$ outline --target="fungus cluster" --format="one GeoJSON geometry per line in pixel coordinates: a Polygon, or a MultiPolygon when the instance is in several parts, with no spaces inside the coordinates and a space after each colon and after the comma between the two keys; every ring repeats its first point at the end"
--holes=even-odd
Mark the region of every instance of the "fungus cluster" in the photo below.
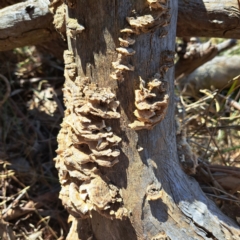
{"type": "Polygon", "coordinates": [[[65,6],[61,0],[53,0],[49,5],[49,9],[53,14],[53,23],[55,28],[59,33],[64,40],[65,40],[66,30],[66,26],[65,19],[66,11],[65,6]]]}
{"type": "MultiPolygon", "coordinates": [[[[128,126],[135,130],[146,129],[150,130],[165,117],[169,98],[164,85],[167,85],[163,80],[168,69],[174,65],[174,53],[171,51],[164,51],[161,55],[161,61],[158,75],[157,73],[152,80],[146,85],[140,76],[140,89],[135,90],[135,103],[136,109],[133,113],[138,119],[128,126]]],[[[135,15],[130,17],[126,17],[129,27],[125,28],[120,31],[123,36],[118,39],[119,41],[120,47],[116,48],[118,55],[117,61],[111,63],[115,71],[110,76],[116,80],[124,80],[123,73],[125,71],[134,71],[134,67],[129,62],[129,57],[135,54],[135,50],[131,47],[136,41],[130,37],[137,34],[146,33],[160,27],[166,27],[170,22],[170,18],[168,4],[168,0],[148,0],[150,10],[146,11],[149,13],[141,16],[135,15]]],[[[167,33],[163,31],[160,37],[164,37],[167,33]]]]}
{"type": "Polygon", "coordinates": [[[141,16],[136,15],[136,16],[127,17],[126,19],[130,26],[131,26],[131,30],[136,34],[145,33],[154,30],[155,28],[164,27],[170,24],[170,17],[168,5],[168,0],[148,0],[150,11],[149,13],[141,16]]]}
{"type": "Polygon", "coordinates": [[[162,191],[162,187],[160,183],[158,181],[157,183],[153,183],[148,186],[146,192],[146,198],[148,201],[152,201],[157,200],[161,198],[163,193],[162,191]]]}
{"type": "Polygon", "coordinates": [[[160,81],[160,75],[156,74],[154,78],[145,86],[145,82],[140,78],[140,89],[135,90],[135,103],[136,109],[133,114],[136,116],[137,120],[130,124],[129,125],[132,129],[137,130],[146,129],[150,130],[165,117],[169,100],[169,96],[167,92],[166,86],[166,82],[160,81]]]}
{"type": "Polygon", "coordinates": [[[71,51],[66,50],[64,53],[65,69],[65,75],[66,79],[63,91],[64,93],[64,100],[66,108],[61,130],[58,136],[58,142],[59,146],[56,152],[58,154],[55,160],[59,175],[60,182],[62,187],[60,194],[63,203],[73,217],[87,217],[91,216],[91,210],[95,210],[102,214],[111,218],[115,217],[121,219],[127,215],[127,210],[123,208],[122,198],[119,189],[110,182],[106,177],[101,174],[100,167],[111,167],[117,163],[120,152],[117,146],[121,140],[113,131],[107,122],[112,119],[117,119],[121,117],[117,110],[119,103],[114,95],[109,88],[101,88],[94,84],[87,78],[76,77],[76,65],[74,61],[74,57],[71,51]]]}
{"type": "Polygon", "coordinates": [[[112,61],[112,65],[115,70],[110,76],[114,79],[116,80],[120,80],[120,81],[124,79],[123,76],[123,71],[134,71],[134,65],[133,67],[130,63],[129,65],[129,58],[127,57],[134,55],[135,53],[135,52],[131,47],[135,42],[135,40],[131,38],[130,37],[130,33],[125,33],[123,37],[121,38],[119,38],[120,46],[121,47],[116,48],[117,53],[118,51],[118,56],[117,61],[113,62],[112,61]]]}
{"type": "Polygon", "coordinates": [[[147,0],[148,3],[150,8],[153,9],[158,9],[165,10],[166,12],[168,5],[168,0],[147,0]]]}
{"type": "Polygon", "coordinates": [[[66,27],[67,29],[66,34],[72,38],[75,38],[77,34],[80,34],[85,28],[81,25],[78,23],[77,19],[72,18],[68,18],[66,22],[66,27]]]}
{"type": "MultiPolygon", "coordinates": [[[[131,34],[137,34],[146,33],[158,27],[163,27],[167,26],[170,22],[170,18],[168,4],[168,0],[149,0],[150,13],[142,16],[126,17],[126,19],[130,27],[129,28],[125,28],[120,31],[123,36],[118,38],[120,47],[116,48],[116,50],[118,53],[118,57],[116,61],[111,63],[115,71],[111,73],[111,77],[116,80],[124,80],[123,73],[125,71],[134,71],[134,67],[129,62],[129,57],[135,54],[135,50],[131,47],[135,42],[135,40],[131,38],[131,34]]],[[[166,31],[162,31],[161,37],[166,36],[166,31]]]]}
{"type": "Polygon", "coordinates": [[[151,130],[155,125],[163,120],[166,114],[168,106],[169,100],[169,96],[167,87],[167,83],[168,82],[164,81],[166,74],[170,67],[174,66],[174,52],[169,50],[161,52],[160,69],[159,67],[160,73],[156,73],[152,79],[146,84],[145,81],[140,78],[140,89],[135,90],[135,103],[136,109],[133,114],[138,118],[133,123],[129,124],[129,127],[135,130],[139,130],[144,129],[151,130]]]}
{"type": "Polygon", "coordinates": [[[142,32],[142,33],[146,33],[156,28],[160,27],[164,27],[168,25],[169,25],[170,17],[170,15],[164,11],[156,11],[156,12],[149,14],[141,16],[132,17],[128,17],[126,18],[129,24],[132,28],[134,32],[134,33],[139,34],[142,32]]]}

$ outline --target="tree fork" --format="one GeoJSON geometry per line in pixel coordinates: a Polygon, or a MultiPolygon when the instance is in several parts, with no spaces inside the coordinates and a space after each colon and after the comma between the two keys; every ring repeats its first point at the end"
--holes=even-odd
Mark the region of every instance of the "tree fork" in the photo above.
{"type": "Polygon", "coordinates": [[[177,15],[177,1],[138,0],[112,1],[108,0],[94,1],[77,1],[66,1],[69,5],[66,16],[66,26],[69,50],[65,54],[65,81],[64,94],[66,109],[61,131],[58,137],[59,146],[56,162],[62,187],[60,197],[72,216],[72,226],[67,239],[95,239],[99,240],[150,239],[239,239],[240,233],[237,224],[228,218],[204,195],[196,181],[183,172],[178,161],[174,112],[174,72],[172,66],[172,53],[175,47],[175,38],[177,15]],[[136,119],[141,122],[143,127],[152,130],[129,128],[136,119]],[[144,107],[144,116],[136,96],[139,92],[143,97],[140,101],[144,107]],[[168,107],[160,113],[159,105],[168,107]],[[162,82],[166,82],[167,88],[162,88],[162,82]],[[151,101],[145,101],[148,97],[151,101]]]}

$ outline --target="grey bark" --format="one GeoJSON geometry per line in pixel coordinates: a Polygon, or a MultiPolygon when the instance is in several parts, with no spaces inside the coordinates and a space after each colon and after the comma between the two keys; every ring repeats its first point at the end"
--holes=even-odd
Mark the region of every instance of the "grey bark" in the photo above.
{"type": "Polygon", "coordinates": [[[75,228],[77,238],[82,239],[112,240],[135,239],[170,239],[174,240],[185,239],[222,239],[240,239],[240,231],[237,224],[222,214],[215,204],[204,195],[196,181],[183,173],[178,161],[176,142],[176,132],[174,118],[174,72],[172,67],[166,74],[166,80],[169,84],[170,102],[166,118],[152,130],[133,131],[128,126],[134,119],[134,90],[138,88],[140,75],[146,82],[156,73],[160,72],[161,58],[166,50],[174,51],[177,16],[177,1],[170,1],[170,8],[171,22],[168,27],[168,35],[164,38],[159,38],[163,29],[155,29],[149,32],[134,36],[136,43],[132,46],[137,53],[128,60],[135,68],[134,72],[124,72],[124,81],[118,82],[109,77],[113,69],[112,62],[117,60],[117,54],[115,50],[119,45],[120,30],[127,26],[126,17],[130,16],[134,11],[142,16],[148,9],[146,1],[141,0],[137,1],[133,0],[119,1],[102,0],[98,1],[77,1],[76,9],[69,9],[69,17],[77,18],[78,22],[84,26],[85,30],[75,38],[68,38],[69,50],[73,50],[78,70],[78,77],[88,77],[101,87],[111,87],[112,91],[116,91],[117,98],[120,102],[120,111],[121,115],[120,122],[112,125],[113,130],[122,138],[121,147],[121,154],[119,158],[119,163],[110,168],[100,167],[101,173],[109,179],[116,186],[121,189],[124,206],[129,210],[129,218],[125,220],[110,219],[92,210],[92,218],[86,219],[78,219],[75,228]],[[147,200],[147,188],[152,185],[156,186],[155,192],[161,188],[162,198],[153,201],[147,200]],[[143,147],[143,151],[138,151],[139,147],[143,147]]]}

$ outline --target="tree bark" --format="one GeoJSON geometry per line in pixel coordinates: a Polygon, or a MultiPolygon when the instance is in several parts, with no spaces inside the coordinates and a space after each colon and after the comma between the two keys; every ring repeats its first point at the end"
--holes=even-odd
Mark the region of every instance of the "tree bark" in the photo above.
{"type": "Polygon", "coordinates": [[[181,37],[190,36],[208,37],[231,38],[239,38],[239,33],[240,25],[239,27],[240,13],[240,5],[238,0],[193,0],[179,0],[179,10],[177,26],[177,36],[181,37]]]}
{"type": "Polygon", "coordinates": [[[163,1],[140,0],[112,1],[108,0],[92,1],[66,1],[69,5],[66,22],[69,51],[65,51],[65,74],[66,80],[64,91],[66,109],[61,131],[58,137],[59,147],[57,151],[56,165],[62,187],[60,194],[63,203],[73,217],[71,230],[67,239],[95,239],[99,240],[146,239],[239,239],[240,233],[237,224],[228,218],[204,195],[196,181],[185,174],[181,169],[177,154],[176,133],[174,117],[174,82],[173,53],[175,46],[175,40],[177,16],[177,1],[165,1],[167,8],[163,1]]]}

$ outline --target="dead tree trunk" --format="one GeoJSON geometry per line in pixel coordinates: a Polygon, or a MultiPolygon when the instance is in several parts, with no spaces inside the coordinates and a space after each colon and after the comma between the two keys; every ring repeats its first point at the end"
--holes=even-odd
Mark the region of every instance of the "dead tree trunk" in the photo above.
{"type": "Polygon", "coordinates": [[[66,25],[69,50],[64,52],[66,80],[64,90],[66,112],[58,138],[59,146],[57,153],[56,163],[62,188],[59,196],[72,217],[72,226],[67,239],[127,240],[142,239],[239,239],[240,231],[236,224],[221,213],[219,209],[204,195],[196,182],[182,171],[177,156],[176,132],[174,120],[174,86],[173,53],[175,46],[175,38],[177,14],[177,1],[139,0],[112,1],[108,0],[92,1],[68,1],[66,25]]]}

